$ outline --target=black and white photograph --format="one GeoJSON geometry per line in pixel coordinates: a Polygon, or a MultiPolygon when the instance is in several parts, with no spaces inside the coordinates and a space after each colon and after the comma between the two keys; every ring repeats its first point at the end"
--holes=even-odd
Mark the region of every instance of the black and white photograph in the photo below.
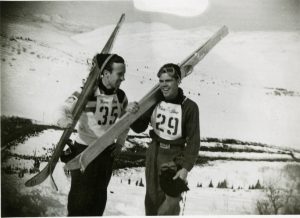
{"type": "Polygon", "coordinates": [[[261,215],[300,215],[300,0],[111,0],[93,1],[0,1],[1,88],[1,217],[130,216],[261,215]]]}

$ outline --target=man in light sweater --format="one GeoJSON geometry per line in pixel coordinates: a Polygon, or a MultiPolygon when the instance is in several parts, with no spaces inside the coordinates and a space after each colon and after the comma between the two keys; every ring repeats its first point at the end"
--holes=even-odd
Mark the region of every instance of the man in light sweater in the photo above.
{"type": "MultiPolygon", "coordinates": [[[[135,113],[138,109],[136,103],[129,104],[125,92],[119,88],[121,83],[125,80],[125,64],[123,58],[115,54],[98,54],[97,57],[98,66],[103,69],[94,91],[89,97],[88,103],[79,119],[78,132],[71,154],[74,157],[81,152],[95,141],[127,111],[135,113]]],[[[114,159],[114,153],[124,145],[128,130],[117,138],[114,143],[105,149],[86,169],[83,174],[79,169],[71,171],[71,186],[68,198],[68,216],[99,216],[103,215],[107,199],[107,189],[112,173],[112,167],[114,159]]],[[[81,90],[73,93],[65,102],[61,110],[61,115],[58,120],[58,125],[65,128],[71,125],[72,121],[72,110],[76,102],[81,90]]]]}

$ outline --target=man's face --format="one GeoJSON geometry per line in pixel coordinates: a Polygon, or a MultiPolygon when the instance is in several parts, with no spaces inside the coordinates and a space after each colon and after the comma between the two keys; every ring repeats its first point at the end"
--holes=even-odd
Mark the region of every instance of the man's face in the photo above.
{"type": "Polygon", "coordinates": [[[111,73],[107,71],[107,73],[106,73],[108,85],[111,86],[108,88],[114,88],[116,89],[120,87],[121,82],[125,80],[125,65],[121,63],[113,63],[112,67],[112,71],[111,73]]]}
{"type": "Polygon", "coordinates": [[[173,77],[171,76],[167,73],[162,73],[159,78],[159,86],[162,93],[166,100],[171,100],[177,97],[178,91],[179,81],[173,77]]]}

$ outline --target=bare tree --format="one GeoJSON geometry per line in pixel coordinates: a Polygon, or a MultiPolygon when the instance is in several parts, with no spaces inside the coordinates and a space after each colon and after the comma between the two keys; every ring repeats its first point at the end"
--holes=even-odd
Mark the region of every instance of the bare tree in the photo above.
{"type": "Polygon", "coordinates": [[[300,214],[300,165],[287,165],[284,169],[282,173],[277,180],[273,178],[272,182],[270,182],[265,186],[264,190],[266,194],[264,199],[257,201],[257,209],[260,214],[300,214]],[[284,178],[287,182],[283,183],[280,178],[284,178]]]}

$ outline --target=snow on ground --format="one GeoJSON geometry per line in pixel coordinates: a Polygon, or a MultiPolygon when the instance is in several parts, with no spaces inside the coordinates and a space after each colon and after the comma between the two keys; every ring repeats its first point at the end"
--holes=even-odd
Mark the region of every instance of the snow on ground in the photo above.
{"type": "MultiPolygon", "coordinates": [[[[189,177],[189,186],[191,190],[186,193],[186,199],[185,204],[184,215],[201,215],[215,214],[213,215],[222,214],[256,214],[256,201],[262,196],[262,192],[258,190],[239,190],[208,188],[207,187],[201,188],[196,188],[197,178],[201,178],[202,171],[197,167],[192,170],[192,171],[189,177]]],[[[144,170],[138,169],[127,170],[125,174],[123,173],[113,177],[110,184],[109,189],[108,203],[105,215],[144,215],[144,203],[145,187],[135,186],[135,182],[141,178],[144,182],[144,170]],[[131,178],[131,185],[128,185],[128,179],[131,178]],[[108,204],[111,199],[115,204],[108,204]],[[127,192],[123,192],[125,188],[127,192]]],[[[214,177],[213,171],[209,176],[214,177]]],[[[181,202],[181,206],[183,209],[183,202],[181,202]]],[[[230,162],[226,161],[225,164],[230,162]]],[[[182,198],[185,198],[184,194],[182,198]]]]}
{"type": "Polygon", "coordinates": [[[187,193],[185,210],[183,215],[224,215],[228,214],[233,215],[244,214],[242,215],[253,214],[257,214],[255,206],[257,201],[260,197],[262,191],[251,191],[241,190],[235,191],[224,189],[218,189],[202,188],[204,189],[199,189],[191,191],[187,193]]]}
{"type": "MultiPolygon", "coordinates": [[[[10,148],[10,151],[15,154],[25,155],[29,155],[34,156],[34,155],[39,156],[45,155],[45,151],[50,150],[48,149],[53,149],[58,142],[63,132],[62,130],[58,130],[48,129],[50,130],[45,130],[37,136],[34,136],[29,138],[23,143],[17,145],[10,148]]],[[[73,140],[75,139],[76,135],[73,133],[70,138],[73,140]]],[[[52,153],[48,154],[49,155],[52,153]]]]}
{"type": "MultiPolygon", "coordinates": [[[[264,176],[269,176],[283,167],[285,163],[263,163],[243,162],[223,161],[212,163],[208,166],[195,167],[191,172],[188,179],[189,183],[190,191],[186,193],[185,215],[209,214],[257,214],[256,207],[256,201],[262,198],[263,194],[261,190],[248,190],[248,186],[255,185],[258,179],[264,184],[264,176]],[[228,180],[229,186],[233,185],[235,189],[226,189],[208,188],[209,181],[212,180],[215,186],[218,181],[228,180]],[[196,185],[199,181],[203,184],[203,188],[197,188],[196,185]],[[237,190],[238,185],[244,188],[237,190]]],[[[118,171],[114,173],[108,188],[108,198],[107,207],[104,215],[144,215],[144,203],[145,187],[137,186],[136,182],[141,180],[145,183],[144,174],[144,168],[133,168],[118,171]],[[127,182],[130,178],[130,184],[127,182]]],[[[58,203],[51,205],[47,205],[47,211],[45,216],[66,216],[66,212],[67,196],[70,185],[70,181],[62,170],[63,164],[59,163],[54,173],[54,177],[59,188],[58,192],[54,191],[51,186],[49,180],[35,187],[29,188],[24,186],[24,182],[30,177],[27,173],[24,178],[20,179],[15,175],[5,175],[5,183],[10,183],[10,186],[16,187],[18,191],[24,195],[31,195],[36,189],[40,195],[41,205],[45,204],[47,199],[55,200],[58,203]],[[60,207],[56,207],[59,203],[60,207]]]]}
{"type": "MultiPolygon", "coordinates": [[[[186,200],[184,212],[185,215],[207,214],[257,214],[256,205],[257,200],[261,199],[264,195],[261,190],[248,190],[249,187],[255,185],[259,179],[261,185],[265,185],[271,180],[277,180],[277,184],[285,184],[287,179],[283,173],[284,167],[291,164],[296,164],[295,162],[257,161],[240,161],[221,160],[217,161],[210,161],[205,164],[195,166],[189,174],[188,177],[190,191],[186,195],[186,200]],[[229,189],[216,189],[217,184],[226,180],[229,189]],[[211,180],[215,188],[207,188],[211,180]],[[198,183],[202,185],[202,188],[197,187],[198,183]]],[[[38,201],[37,207],[41,209],[39,216],[67,216],[67,198],[70,186],[70,178],[63,170],[64,163],[58,162],[53,174],[53,177],[60,191],[56,192],[52,187],[49,179],[37,186],[33,187],[25,187],[24,182],[34,175],[26,172],[23,177],[19,177],[18,174],[10,174],[2,173],[2,187],[9,188],[11,197],[18,194],[29,199],[25,202],[21,203],[25,215],[32,201],[38,201]]],[[[136,168],[127,168],[114,171],[111,181],[108,188],[108,200],[105,215],[144,215],[145,177],[145,170],[143,166],[136,168]]],[[[36,136],[33,136],[18,145],[8,148],[12,155],[16,154],[24,156],[18,157],[11,156],[2,163],[2,172],[5,167],[10,166],[16,169],[29,169],[33,167],[33,160],[22,159],[29,155],[32,156],[36,151],[36,156],[41,157],[49,155],[49,150],[58,140],[62,132],[58,130],[46,130],[36,136]]],[[[41,162],[40,170],[46,165],[46,162],[41,162]]],[[[129,148],[133,146],[127,141],[129,148]]],[[[211,152],[210,157],[215,153],[220,152],[211,152]]],[[[7,191],[3,194],[7,197],[7,191]]],[[[265,155],[275,155],[266,153],[265,155]]],[[[256,159],[255,155],[251,158],[256,159]]],[[[244,153],[245,155],[253,153],[244,153]]]]}
{"type": "MultiPolygon", "coordinates": [[[[263,184],[267,184],[270,179],[280,178],[283,170],[284,166],[289,164],[293,164],[293,162],[270,162],[264,161],[260,162],[250,161],[236,161],[220,160],[216,161],[212,161],[206,164],[199,166],[197,166],[189,173],[190,187],[195,188],[199,182],[204,187],[208,187],[211,180],[215,188],[218,183],[226,179],[229,187],[233,186],[236,190],[239,187],[246,189],[250,186],[256,184],[258,180],[263,184]]],[[[283,181],[277,181],[280,182],[285,182],[283,181]]]]}

